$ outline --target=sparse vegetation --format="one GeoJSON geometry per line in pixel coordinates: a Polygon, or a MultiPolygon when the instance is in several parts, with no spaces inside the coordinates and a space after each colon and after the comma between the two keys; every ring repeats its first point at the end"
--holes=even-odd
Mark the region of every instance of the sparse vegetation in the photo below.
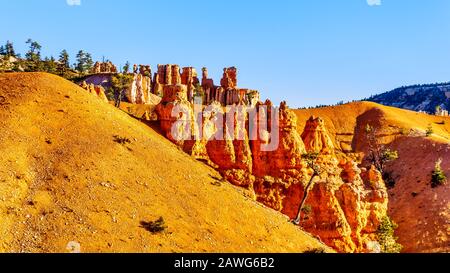
{"type": "Polygon", "coordinates": [[[131,85],[134,79],[134,75],[122,74],[117,74],[113,76],[111,80],[112,88],[114,95],[115,107],[119,108],[125,94],[124,93],[131,85]]]}
{"type": "Polygon", "coordinates": [[[162,217],[155,221],[145,222],[147,221],[141,221],[141,226],[148,231],[154,234],[161,233],[165,231],[168,227],[165,222],[164,218],[162,217]]]}
{"type": "Polygon", "coordinates": [[[433,125],[429,124],[426,130],[426,137],[431,137],[429,136],[433,135],[434,131],[432,126],[433,125]]]}
{"type": "Polygon", "coordinates": [[[432,179],[431,184],[433,188],[435,188],[443,185],[446,184],[447,180],[447,178],[444,172],[441,167],[442,159],[440,159],[436,162],[435,167],[435,168],[432,174],[432,179]]]}
{"type": "Polygon", "coordinates": [[[326,250],[323,248],[315,248],[313,249],[308,249],[308,250],[303,253],[305,254],[322,254],[326,253],[326,250]]]}
{"type": "Polygon", "coordinates": [[[391,106],[417,111],[422,111],[429,114],[434,115],[438,109],[442,109],[444,107],[450,110],[450,103],[447,99],[443,90],[450,84],[448,81],[443,83],[439,83],[405,86],[365,99],[366,100],[382,104],[387,106],[391,106]],[[424,104],[425,100],[429,103],[424,104]]]}
{"type": "Polygon", "coordinates": [[[307,204],[302,208],[302,212],[307,216],[311,214],[312,210],[312,209],[311,205],[307,204]]]}
{"type": "Polygon", "coordinates": [[[114,135],[113,138],[114,138],[114,142],[124,145],[127,144],[131,144],[131,140],[125,137],[121,137],[117,135],[114,135]]]}
{"type": "Polygon", "coordinates": [[[400,253],[403,247],[401,244],[397,243],[398,238],[394,236],[395,231],[398,227],[398,225],[387,216],[385,217],[384,217],[377,231],[378,242],[379,242],[383,253],[400,253]]]}
{"type": "Polygon", "coordinates": [[[76,70],[80,73],[78,74],[84,75],[88,73],[92,70],[93,64],[94,64],[90,53],[85,52],[82,50],[80,50],[77,55],[76,57],[77,59],[76,70]]]}
{"type": "Polygon", "coordinates": [[[319,153],[308,153],[303,155],[303,158],[306,162],[308,167],[313,170],[313,174],[310,179],[304,191],[303,197],[298,210],[297,216],[293,223],[297,225],[300,225],[301,221],[302,212],[304,212],[305,203],[308,197],[310,191],[314,183],[315,178],[321,175],[321,167],[317,164],[317,160],[319,156],[319,153]]]}
{"type": "Polygon", "coordinates": [[[31,40],[33,39],[28,39],[25,44],[29,44],[29,49],[27,53],[25,55],[27,63],[27,69],[25,70],[32,72],[36,72],[44,70],[43,63],[42,61],[41,63],[41,51],[42,47],[38,42],[31,40]]]}
{"type": "Polygon", "coordinates": [[[8,40],[5,45],[0,46],[0,72],[5,71],[24,72],[45,72],[58,75],[67,79],[74,81],[76,81],[90,73],[93,65],[93,61],[90,53],[80,50],[77,56],[77,62],[71,66],[68,53],[66,50],[62,50],[57,60],[52,56],[48,57],[41,56],[42,45],[36,41],[29,39],[25,42],[28,46],[28,50],[24,55],[24,59],[15,51],[13,43],[8,40]]]}
{"type": "Polygon", "coordinates": [[[367,124],[365,129],[366,133],[366,137],[368,142],[369,150],[368,160],[384,175],[386,174],[385,169],[386,164],[399,158],[398,152],[390,149],[381,144],[378,136],[376,128],[373,127],[367,124]]]}
{"type": "Polygon", "coordinates": [[[123,72],[124,74],[128,74],[130,70],[131,65],[130,64],[128,60],[123,67],[123,72]]]}
{"type": "Polygon", "coordinates": [[[16,55],[13,43],[9,41],[7,41],[5,45],[6,46],[0,46],[0,55],[3,55],[9,57],[14,57],[18,56],[16,55]]]}
{"type": "Polygon", "coordinates": [[[399,158],[398,152],[394,150],[388,149],[385,145],[381,144],[380,139],[377,132],[377,129],[372,126],[367,124],[365,129],[367,142],[368,142],[368,154],[367,158],[370,163],[381,173],[386,186],[389,188],[395,187],[396,182],[394,178],[393,173],[386,171],[386,164],[395,160],[399,158]]]}
{"type": "Polygon", "coordinates": [[[67,72],[70,68],[70,58],[68,53],[65,49],[61,51],[58,61],[59,61],[58,70],[58,74],[59,72],[60,76],[65,77],[67,72]]]}

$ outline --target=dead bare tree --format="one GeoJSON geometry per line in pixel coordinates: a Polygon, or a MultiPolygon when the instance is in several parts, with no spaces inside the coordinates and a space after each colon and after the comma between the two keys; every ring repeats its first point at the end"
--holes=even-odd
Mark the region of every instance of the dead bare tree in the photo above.
{"type": "Polygon", "coordinates": [[[375,128],[369,125],[367,125],[365,129],[366,133],[366,136],[368,144],[369,152],[368,158],[371,163],[382,173],[384,173],[386,163],[387,163],[398,158],[398,154],[397,151],[392,151],[380,143],[379,137],[375,128]]]}
{"type": "Polygon", "coordinates": [[[308,167],[312,169],[313,173],[304,191],[302,200],[299,206],[297,216],[295,220],[292,221],[296,225],[300,225],[301,223],[301,216],[307,199],[310,191],[313,186],[315,178],[320,176],[321,172],[321,168],[320,167],[317,163],[317,159],[319,155],[319,153],[308,153],[304,155],[303,155],[308,167]]]}
{"type": "Polygon", "coordinates": [[[392,174],[386,171],[386,164],[397,159],[398,159],[398,152],[390,149],[381,143],[379,133],[378,135],[377,129],[367,124],[365,129],[366,137],[368,145],[368,154],[367,159],[382,175],[385,181],[386,185],[390,188],[394,187],[395,181],[392,176],[392,174]]]}

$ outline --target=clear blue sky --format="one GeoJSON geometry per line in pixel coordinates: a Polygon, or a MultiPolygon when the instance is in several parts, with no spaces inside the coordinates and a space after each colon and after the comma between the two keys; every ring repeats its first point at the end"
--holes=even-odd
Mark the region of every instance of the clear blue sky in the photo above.
{"type": "Polygon", "coordinates": [[[120,65],[126,62],[151,64],[154,71],[158,63],[176,63],[182,66],[208,67],[211,75],[218,83],[224,66],[237,66],[239,70],[239,86],[261,90],[263,98],[269,97],[276,103],[286,99],[291,107],[334,103],[339,101],[363,98],[372,94],[409,84],[450,81],[450,0],[381,0],[381,5],[369,5],[366,0],[172,0],[81,0],[81,5],[68,5],[66,0],[0,0],[1,14],[0,43],[9,39],[15,43],[17,51],[25,52],[25,39],[32,38],[43,44],[43,55],[57,55],[65,47],[73,57],[78,49],[84,49],[100,60],[103,55],[120,65]]]}

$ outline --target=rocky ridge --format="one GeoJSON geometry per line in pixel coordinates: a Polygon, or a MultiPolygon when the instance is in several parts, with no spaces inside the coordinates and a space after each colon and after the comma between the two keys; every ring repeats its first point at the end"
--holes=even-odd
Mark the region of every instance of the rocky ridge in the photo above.
{"type": "MultiPolygon", "coordinates": [[[[180,68],[180,65],[169,64],[157,66],[157,71],[152,75],[152,71],[150,65],[134,65],[133,70],[134,80],[130,87],[125,91],[127,101],[134,104],[153,104],[155,100],[152,95],[163,97],[165,93],[178,86],[186,91],[186,97],[189,102],[194,102],[194,98],[200,100],[202,104],[208,105],[215,101],[224,106],[242,103],[249,105],[256,105],[260,98],[259,91],[237,87],[237,69],[234,67],[224,69],[224,73],[219,86],[214,84],[214,80],[209,78],[207,68],[202,68],[202,79],[200,80],[197,72],[194,67],[186,67],[180,68]]],[[[117,69],[112,63],[98,63],[94,64],[93,74],[83,79],[88,84],[100,85],[106,90],[111,87],[110,78],[117,73],[117,69]]]]}
{"type": "MultiPolygon", "coordinates": [[[[180,84],[165,90],[163,100],[156,108],[162,131],[168,139],[180,146],[186,152],[201,160],[205,160],[222,174],[226,180],[238,186],[248,189],[248,195],[267,206],[283,213],[293,219],[297,214],[300,202],[305,193],[307,183],[312,179],[313,171],[306,162],[307,154],[318,154],[314,164],[321,170],[320,176],[315,178],[313,186],[306,201],[308,209],[303,214],[301,225],[305,230],[317,236],[328,245],[341,252],[368,252],[377,251],[376,242],[376,233],[381,220],[387,215],[388,195],[380,173],[373,168],[360,170],[357,163],[342,154],[338,156],[322,119],[313,117],[308,120],[302,135],[297,132],[297,117],[284,103],[275,108],[269,100],[253,106],[242,103],[234,109],[234,123],[227,122],[223,115],[230,111],[217,102],[201,106],[201,113],[196,113],[195,105],[189,102],[186,90],[180,84]],[[279,137],[274,150],[263,150],[264,146],[275,140],[270,136],[276,129],[279,137]],[[250,127],[257,128],[256,136],[249,131],[250,127]],[[258,113],[250,118],[252,110],[258,113]],[[272,122],[277,115],[279,120],[272,122]]],[[[228,83],[233,84],[228,78],[228,83]]]]}
{"type": "Polygon", "coordinates": [[[388,92],[373,96],[367,100],[388,106],[390,106],[410,110],[430,113],[445,116],[449,116],[448,111],[450,108],[450,83],[440,83],[436,84],[431,84],[407,86],[401,87],[388,92]]]}
{"type": "Polygon", "coordinates": [[[261,103],[259,92],[239,88],[237,81],[237,69],[233,67],[225,69],[219,86],[214,85],[214,81],[209,78],[207,69],[203,67],[201,82],[194,67],[181,68],[177,65],[159,65],[153,79],[148,76],[152,74],[150,66],[135,65],[133,71],[135,80],[126,94],[129,101],[138,104],[147,104],[146,96],[152,95],[162,97],[161,102],[155,102],[155,110],[161,130],[166,137],[187,153],[198,159],[206,162],[219,171],[226,180],[237,186],[247,189],[247,194],[255,200],[294,219],[297,215],[301,201],[307,195],[306,204],[302,211],[301,227],[320,238],[326,244],[341,252],[377,252],[380,248],[377,244],[377,230],[383,218],[387,215],[388,195],[380,173],[373,168],[360,168],[352,158],[343,154],[334,145],[327,130],[324,120],[318,117],[311,117],[307,121],[302,134],[297,131],[297,118],[284,101],[279,107],[275,107],[270,100],[261,103]],[[315,154],[314,167],[320,170],[319,175],[315,176],[314,171],[308,163],[309,156],[315,154]],[[311,180],[312,187],[307,186],[311,180]]]}

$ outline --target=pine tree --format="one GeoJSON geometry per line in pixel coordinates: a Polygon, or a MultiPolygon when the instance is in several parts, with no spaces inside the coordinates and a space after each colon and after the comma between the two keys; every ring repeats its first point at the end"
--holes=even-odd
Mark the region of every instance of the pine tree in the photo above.
{"type": "Polygon", "coordinates": [[[441,166],[442,162],[442,159],[440,159],[436,162],[434,171],[432,173],[432,187],[435,188],[439,186],[445,185],[447,182],[447,178],[441,166]]]}
{"type": "Polygon", "coordinates": [[[30,39],[26,40],[26,44],[29,44],[29,49],[25,56],[28,63],[27,71],[33,72],[42,71],[44,70],[44,63],[41,62],[41,55],[40,51],[42,47],[39,43],[30,39]]]}
{"type": "Polygon", "coordinates": [[[44,59],[43,68],[44,71],[49,73],[56,74],[57,70],[57,66],[55,58],[53,56],[49,58],[47,57],[44,59]]]}
{"type": "Polygon", "coordinates": [[[401,244],[397,243],[397,239],[399,239],[394,235],[395,231],[398,227],[398,225],[387,216],[385,216],[382,220],[382,221],[377,231],[378,242],[379,242],[382,249],[382,253],[400,253],[403,247],[401,244]]]}
{"type": "Polygon", "coordinates": [[[70,60],[68,52],[64,49],[65,50],[62,50],[59,56],[59,58],[58,60],[61,64],[62,65],[66,68],[70,68],[70,60]]]}
{"type": "Polygon", "coordinates": [[[63,76],[63,78],[66,74],[68,69],[70,69],[70,60],[68,52],[64,49],[65,50],[62,50],[59,56],[59,60],[58,58],[59,64],[58,71],[59,75],[63,76]]]}
{"type": "Polygon", "coordinates": [[[124,92],[130,87],[133,81],[133,75],[122,74],[118,74],[114,76],[113,75],[111,82],[111,87],[114,94],[114,97],[115,105],[118,109],[124,96],[124,92]]]}
{"type": "Polygon", "coordinates": [[[129,72],[130,67],[130,63],[127,61],[123,68],[123,72],[124,74],[128,74],[129,72]]]}
{"type": "Polygon", "coordinates": [[[83,50],[81,50],[77,53],[76,57],[77,61],[76,65],[76,69],[79,73],[83,74],[84,72],[84,56],[85,54],[83,50]]]}
{"type": "Polygon", "coordinates": [[[90,72],[92,70],[94,63],[92,57],[90,53],[86,53],[85,56],[85,70],[86,72],[90,72]]]}
{"type": "Polygon", "coordinates": [[[84,50],[80,50],[77,55],[76,57],[77,59],[76,69],[80,74],[84,74],[88,72],[92,69],[94,63],[93,62],[91,54],[88,53],[83,51],[84,50]]]}
{"type": "Polygon", "coordinates": [[[14,47],[12,42],[8,41],[7,41],[4,50],[5,48],[5,53],[6,53],[5,55],[9,57],[16,57],[16,55],[14,47]]]}
{"type": "Polygon", "coordinates": [[[37,42],[30,39],[29,38],[26,42],[28,45],[29,43],[29,51],[25,54],[27,60],[35,63],[40,61],[41,59],[41,52],[42,46],[37,42]]]}

